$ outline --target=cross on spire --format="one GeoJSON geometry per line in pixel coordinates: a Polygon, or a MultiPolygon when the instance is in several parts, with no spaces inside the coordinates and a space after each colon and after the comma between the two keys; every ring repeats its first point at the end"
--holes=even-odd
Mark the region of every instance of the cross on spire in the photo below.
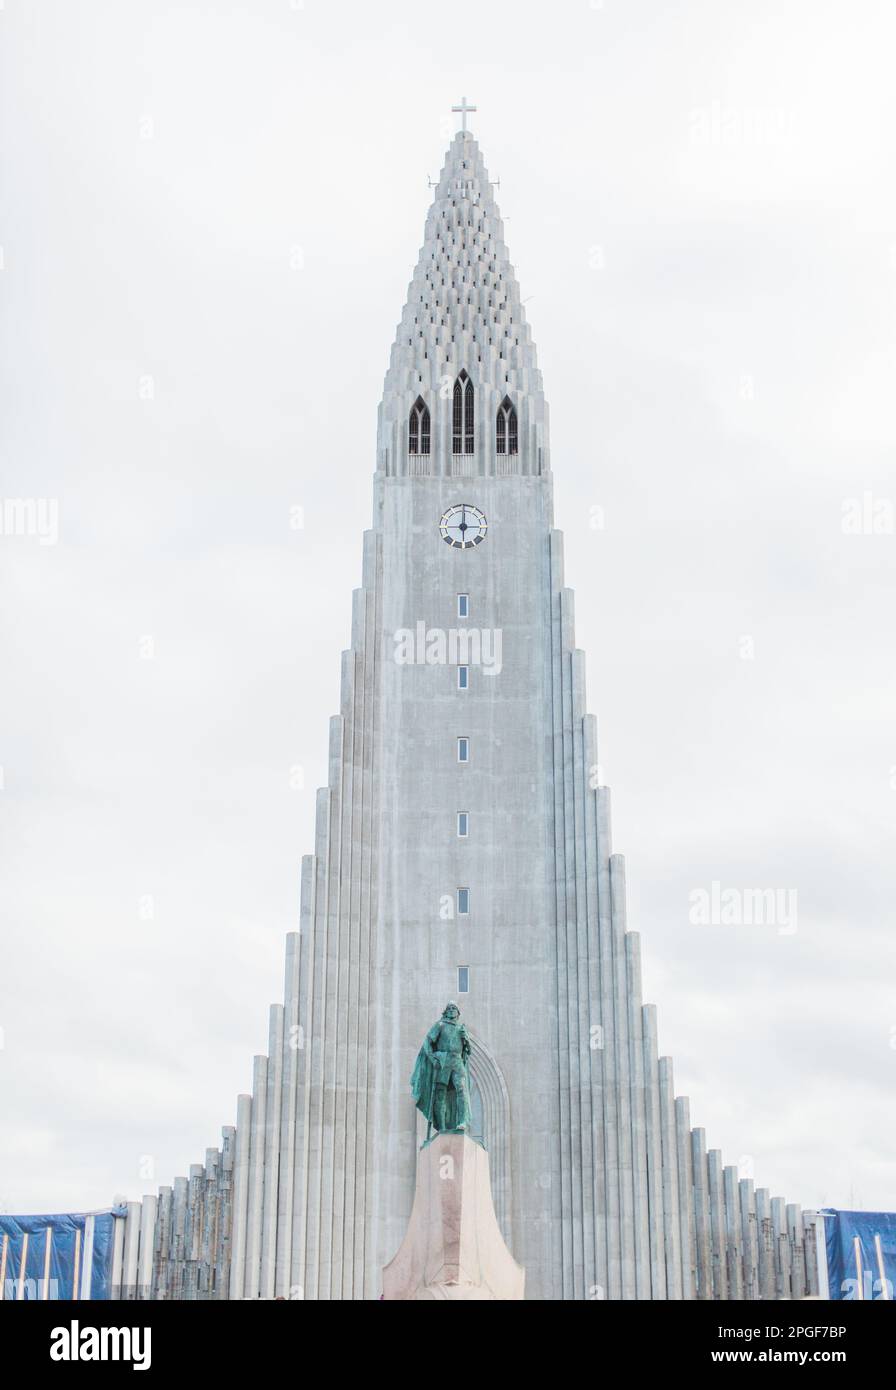
{"type": "Polygon", "coordinates": [[[473,112],[475,112],[479,109],[474,105],[469,105],[464,95],[460,105],[456,105],[451,108],[453,113],[460,113],[462,117],[462,123],[461,130],[465,135],[467,132],[467,114],[473,112]]]}

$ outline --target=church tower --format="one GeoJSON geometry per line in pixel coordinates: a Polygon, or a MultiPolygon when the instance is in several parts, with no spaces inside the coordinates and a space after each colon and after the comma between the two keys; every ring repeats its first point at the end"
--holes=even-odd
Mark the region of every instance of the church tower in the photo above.
{"type": "Polygon", "coordinates": [[[527,1297],[537,1299],[790,1297],[811,1285],[801,1214],[722,1163],[673,1090],[671,1061],[658,1056],[655,1009],[641,1004],[639,937],[626,928],[624,860],[611,849],[609,790],[598,785],[596,729],[586,707],[584,654],[575,648],[573,596],[564,583],[562,537],[554,528],[548,408],[491,181],[476,140],[464,127],[449,146],[389,362],[378,423],[373,525],[364,538],[362,584],[354,593],[350,647],[343,655],[340,712],[331,720],[328,785],[318,793],[314,853],[303,861],[300,931],[288,937],[285,1002],[271,1009],[269,1056],[256,1058],[252,1095],[240,1096],[236,1128],[153,1207],[152,1297],[372,1299],[408,1225],[421,1131],[408,1083],[421,1040],[449,999],[457,999],[474,1046],[470,1064],[475,1134],[488,1148],[495,1210],[506,1244],[525,1272],[527,1297]]]}

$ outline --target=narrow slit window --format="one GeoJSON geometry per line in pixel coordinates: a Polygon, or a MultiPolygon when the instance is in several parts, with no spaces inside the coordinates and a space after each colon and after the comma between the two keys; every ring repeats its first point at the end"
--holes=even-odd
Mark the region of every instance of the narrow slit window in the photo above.
{"type": "Polygon", "coordinates": [[[457,758],[459,763],[465,763],[469,761],[470,753],[470,742],[468,737],[459,737],[457,741],[457,758]]]}
{"type": "Polygon", "coordinates": [[[457,597],[457,614],[458,618],[469,618],[469,595],[460,593],[457,597]]]}
{"type": "Polygon", "coordinates": [[[466,691],[469,687],[469,666],[463,665],[459,665],[457,669],[458,673],[458,689],[466,691]]]}
{"type": "Polygon", "coordinates": [[[459,887],[457,890],[457,914],[461,916],[470,914],[470,889],[467,887],[459,887]]]}
{"type": "Polygon", "coordinates": [[[465,994],[469,993],[470,970],[468,966],[458,966],[457,989],[458,994],[465,994]]]}
{"type": "Polygon", "coordinates": [[[469,834],[469,813],[465,811],[459,811],[457,814],[457,836],[460,838],[467,838],[469,834]]]}

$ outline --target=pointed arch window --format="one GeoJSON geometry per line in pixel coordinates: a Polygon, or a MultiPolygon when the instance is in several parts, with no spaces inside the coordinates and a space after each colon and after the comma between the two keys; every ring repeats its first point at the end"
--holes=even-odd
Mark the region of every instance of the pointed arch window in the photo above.
{"type": "Polygon", "coordinates": [[[474,394],[473,385],[466,372],[463,368],[454,384],[453,405],[453,436],[452,453],[457,454],[473,454],[475,437],[474,422],[474,394]]]}
{"type": "Polygon", "coordinates": [[[510,454],[514,455],[518,453],[518,432],[517,411],[506,395],[497,411],[496,432],[496,451],[498,455],[510,454]]]}
{"type": "Polygon", "coordinates": [[[410,411],[409,424],[409,440],[408,445],[409,453],[413,455],[430,455],[430,412],[422,397],[418,397],[410,411]]]}

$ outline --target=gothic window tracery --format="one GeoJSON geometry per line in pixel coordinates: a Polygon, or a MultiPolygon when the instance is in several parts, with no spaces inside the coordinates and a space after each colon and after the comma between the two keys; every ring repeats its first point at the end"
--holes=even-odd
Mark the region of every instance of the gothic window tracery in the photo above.
{"type": "Polygon", "coordinates": [[[454,384],[453,403],[452,453],[457,454],[473,454],[475,438],[474,421],[474,394],[473,385],[466,372],[463,368],[454,384]]]}
{"type": "Polygon", "coordinates": [[[496,452],[500,455],[518,453],[518,432],[517,411],[507,395],[505,397],[497,411],[496,430],[496,452]]]}
{"type": "Polygon", "coordinates": [[[430,451],[430,410],[419,395],[410,411],[408,445],[409,453],[413,455],[428,455],[430,451]]]}

